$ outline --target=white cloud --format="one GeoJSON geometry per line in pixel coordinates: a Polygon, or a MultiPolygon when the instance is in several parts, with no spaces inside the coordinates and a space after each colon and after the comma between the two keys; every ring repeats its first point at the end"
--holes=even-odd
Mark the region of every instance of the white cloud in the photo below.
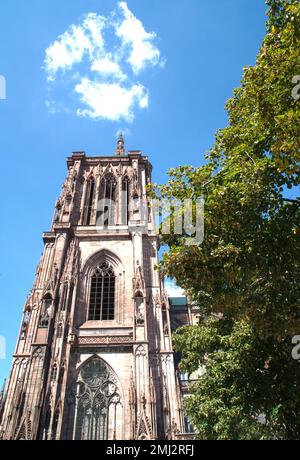
{"type": "Polygon", "coordinates": [[[102,59],[96,60],[92,63],[91,70],[99,73],[103,75],[104,76],[110,76],[122,81],[126,79],[127,77],[122,71],[118,63],[114,62],[109,54],[102,59]]]}
{"type": "Polygon", "coordinates": [[[104,53],[104,42],[102,33],[106,20],[102,16],[98,16],[93,13],[88,13],[85,18],[82,25],[76,26],[72,24],[65,33],[59,36],[57,40],[46,49],[45,65],[45,69],[48,76],[48,80],[54,81],[58,70],[70,69],[75,64],[81,62],[85,54],[88,53],[91,59],[99,56],[104,53]]]}
{"type": "MultiPolygon", "coordinates": [[[[145,109],[149,106],[149,91],[137,79],[137,74],[149,66],[163,65],[163,60],[160,56],[160,52],[154,43],[156,33],[146,31],[141,21],[129,10],[126,1],[120,1],[117,9],[107,18],[94,13],[87,13],[79,25],[72,25],[51,44],[45,51],[44,67],[52,92],[62,79],[73,87],[73,94],[80,96],[80,102],[86,107],[79,107],[75,112],[80,116],[89,117],[93,119],[106,119],[114,121],[124,120],[128,122],[133,121],[136,108],[145,109]]],[[[49,110],[55,113],[59,105],[54,105],[54,100],[47,104],[49,110]]]]}
{"type": "Polygon", "coordinates": [[[95,13],[88,13],[83,23],[83,28],[90,37],[90,39],[92,46],[92,50],[91,48],[92,55],[96,56],[103,51],[105,44],[103,36],[103,31],[108,20],[104,17],[95,13]]]}
{"type": "Polygon", "coordinates": [[[81,95],[81,101],[90,108],[84,110],[78,109],[78,115],[95,119],[108,119],[114,121],[118,121],[123,118],[130,123],[134,119],[133,109],[137,104],[140,108],[144,108],[148,105],[146,89],[142,85],[138,84],[131,86],[130,88],[126,88],[117,83],[98,83],[85,78],[74,88],[76,92],[81,95]]]}
{"type": "Polygon", "coordinates": [[[126,2],[122,1],[118,4],[124,18],[121,22],[115,24],[117,36],[121,39],[123,46],[129,46],[131,50],[127,62],[131,65],[134,72],[138,73],[145,68],[147,64],[154,66],[158,64],[160,60],[160,50],[152,43],[156,36],[154,32],[149,33],[145,31],[144,27],[141,21],[137,18],[134,15],[128,8],[126,2]]]}

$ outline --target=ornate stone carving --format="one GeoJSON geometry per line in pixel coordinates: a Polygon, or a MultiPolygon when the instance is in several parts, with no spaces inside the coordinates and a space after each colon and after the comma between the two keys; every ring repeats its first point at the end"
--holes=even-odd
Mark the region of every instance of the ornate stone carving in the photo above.
{"type": "Polygon", "coordinates": [[[146,351],[144,346],[143,345],[139,345],[137,348],[135,353],[136,357],[143,356],[143,357],[146,356],[146,351]]]}
{"type": "Polygon", "coordinates": [[[128,343],[132,343],[132,337],[128,336],[98,336],[96,337],[79,337],[78,340],[78,344],[81,345],[90,345],[88,344],[94,345],[111,344],[128,343]]]}
{"type": "MultiPolygon", "coordinates": [[[[80,440],[86,440],[90,439],[97,440],[106,439],[107,435],[107,429],[109,421],[109,410],[110,406],[116,406],[121,403],[121,397],[115,376],[103,360],[95,356],[90,359],[87,363],[83,365],[79,372],[76,383],[77,389],[76,394],[77,404],[76,402],[75,429],[75,439],[80,440]]],[[[117,423],[115,418],[114,423],[117,423]]]]}

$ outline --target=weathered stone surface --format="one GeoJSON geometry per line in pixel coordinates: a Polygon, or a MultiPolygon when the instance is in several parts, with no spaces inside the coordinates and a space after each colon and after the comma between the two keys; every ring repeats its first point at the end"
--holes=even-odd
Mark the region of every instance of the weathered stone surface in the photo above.
{"type": "MultiPolygon", "coordinates": [[[[33,288],[26,302],[21,330],[13,362],[1,423],[1,437],[6,439],[135,439],[176,438],[177,434],[184,432],[180,392],[175,371],[170,331],[169,305],[163,292],[162,282],[154,268],[157,261],[157,241],[152,223],[143,235],[138,228],[131,230],[122,218],[121,195],[123,180],[127,177],[129,206],[138,198],[146,198],[146,185],[151,179],[151,165],[146,157],[136,150],[124,156],[123,143],[119,140],[117,156],[99,157],[86,157],[83,152],[75,153],[68,159],[68,174],[57,203],[51,229],[43,235],[45,246],[36,274],[33,288]],[[96,267],[103,262],[110,264],[115,276],[115,293],[114,320],[88,320],[91,278],[96,267]],[[114,225],[104,229],[97,226],[97,205],[102,184],[108,174],[115,183],[115,208],[114,225]],[[95,185],[91,208],[87,208],[87,184],[91,177],[95,185]],[[163,324],[162,303],[167,311],[167,324],[163,324]],[[90,212],[90,222],[84,220],[90,212]]],[[[137,207],[132,206],[127,217],[138,225],[142,219],[137,207]]]]}

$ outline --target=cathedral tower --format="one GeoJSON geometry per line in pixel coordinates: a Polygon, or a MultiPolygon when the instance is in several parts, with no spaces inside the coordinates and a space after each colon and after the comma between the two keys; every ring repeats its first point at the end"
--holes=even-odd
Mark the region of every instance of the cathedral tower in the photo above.
{"type": "Polygon", "coordinates": [[[87,157],[84,152],[76,152],[67,160],[68,174],[55,208],[51,230],[43,234],[44,250],[37,270],[33,287],[26,302],[2,413],[0,437],[4,439],[109,439],[175,439],[177,434],[183,431],[180,392],[175,372],[171,336],[169,302],[163,290],[162,282],[156,270],[158,243],[151,207],[146,195],[146,186],[151,180],[151,163],[140,151],[125,151],[123,138],[120,134],[114,156],[87,157]]]}

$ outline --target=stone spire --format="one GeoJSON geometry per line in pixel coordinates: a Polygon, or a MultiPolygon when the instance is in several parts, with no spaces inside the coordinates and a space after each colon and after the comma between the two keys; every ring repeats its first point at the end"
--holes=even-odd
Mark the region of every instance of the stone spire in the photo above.
{"type": "Polygon", "coordinates": [[[124,146],[124,139],[122,134],[120,131],[118,138],[117,147],[115,151],[115,155],[120,156],[124,156],[126,154],[124,146]]]}

